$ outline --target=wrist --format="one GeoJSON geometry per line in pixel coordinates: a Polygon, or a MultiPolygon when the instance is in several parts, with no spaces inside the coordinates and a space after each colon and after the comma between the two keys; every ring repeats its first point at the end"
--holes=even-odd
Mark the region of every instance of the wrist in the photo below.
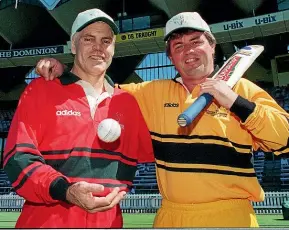
{"type": "Polygon", "coordinates": [[[238,97],[238,94],[233,91],[232,91],[229,98],[230,98],[230,101],[227,108],[225,108],[230,110],[236,101],[238,97]]]}
{"type": "Polygon", "coordinates": [[[245,122],[248,117],[252,114],[256,106],[256,104],[246,99],[241,96],[238,96],[232,106],[231,105],[230,111],[237,115],[241,120],[243,122],[245,122]]]}
{"type": "Polygon", "coordinates": [[[67,192],[69,188],[72,185],[63,177],[58,177],[51,183],[49,191],[51,197],[55,200],[57,200],[67,202],[67,192]]]}

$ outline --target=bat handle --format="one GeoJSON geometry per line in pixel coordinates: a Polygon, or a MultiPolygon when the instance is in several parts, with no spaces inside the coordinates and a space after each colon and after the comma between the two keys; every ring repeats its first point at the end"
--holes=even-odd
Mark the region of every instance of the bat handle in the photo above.
{"type": "Polygon", "coordinates": [[[181,114],[178,116],[177,123],[180,125],[178,126],[184,127],[190,125],[193,121],[206,106],[212,101],[213,97],[213,96],[207,93],[204,93],[191,105],[181,114]]]}

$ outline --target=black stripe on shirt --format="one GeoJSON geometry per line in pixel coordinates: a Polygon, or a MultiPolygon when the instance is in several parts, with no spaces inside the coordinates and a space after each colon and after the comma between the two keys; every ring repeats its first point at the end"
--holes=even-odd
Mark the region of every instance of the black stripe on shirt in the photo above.
{"type": "Polygon", "coordinates": [[[15,189],[14,187],[15,191],[16,191],[22,187],[30,176],[32,175],[35,170],[42,166],[43,165],[38,165],[34,167],[27,172],[16,187],[15,185],[15,189]]]}
{"type": "Polygon", "coordinates": [[[44,164],[45,164],[45,161],[41,156],[29,153],[30,152],[22,152],[18,151],[12,156],[11,156],[4,167],[4,169],[7,173],[9,179],[11,183],[14,183],[17,179],[22,171],[30,165],[36,162],[40,162],[44,164]]]}
{"type": "Polygon", "coordinates": [[[191,140],[195,139],[200,140],[212,140],[212,142],[215,140],[221,141],[225,142],[230,143],[234,146],[238,148],[250,150],[252,149],[252,146],[250,145],[245,145],[237,143],[231,141],[227,138],[210,135],[200,136],[202,135],[190,135],[192,136],[186,135],[166,134],[161,134],[153,132],[150,132],[151,135],[154,136],[161,138],[182,139],[191,140]]]}
{"type": "Polygon", "coordinates": [[[157,163],[157,167],[163,169],[167,171],[176,172],[180,172],[197,173],[207,173],[216,174],[229,175],[247,177],[256,177],[256,175],[255,173],[237,172],[230,171],[226,170],[212,169],[191,168],[182,168],[170,167],[158,164],[157,163]]]}
{"type": "Polygon", "coordinates": [[[252,154],[246,153],[241,153],[237,152],[234,148],[216,144],[191,143],[189,144],[183,143],[161,142],[154,140],[153,141],[154,152],[156,159],[166,162],[170,163],[191,164],[203,164],[223,166],[227,166],[231,167],[248,169],[253,168],[251,161],[252,154]]]}
{"type": "Polygon", "coordinates": [[[41,154],[44,155],[62,154],[69,154],[73,152],[73,151],[82,152],[95,153],[106,154],[116,156],[118,156],[125,160],[129,161],[133,163],[137,163],[138,161],[137,159],[131,158],[127,156],[120,152],[116,152],[103,149],[93,149],[85,147],[74,147],[76,148],[61,150],[45,151],[41,151],[41,154]]]}
{"type": "Polygon", "coordinates": [[[60,159],[56,160],[46,159],[46,163],[64,175],[70,177],[90,178],[105,179],[110,179],[126,181],[131,181],[135,178],[136,166],[131,166],[117,160],[109,159],[97,158],[93,158],[85,156],[71,156],[67,159],[60,159]]]}
{"type": "Polygon", "coordinates": [[[7,161],[5,160],[10,157],[11,154],[13,154],[17,148],[26,148],[30,149],[29,148],[33,150],[37,149],[33,144],[25,143],[22,143],[14,145],[14,147],[6,154],[5,155],[3,159],[3,161],[7,161]]]}

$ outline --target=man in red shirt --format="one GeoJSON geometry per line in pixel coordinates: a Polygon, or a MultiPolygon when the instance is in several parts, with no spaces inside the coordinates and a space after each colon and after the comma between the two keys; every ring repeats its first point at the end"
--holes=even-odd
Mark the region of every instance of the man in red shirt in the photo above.
{"type": "Polygon", "coordinates": [[[137,103],[133,96],[110,85],[106,79],[106,70],[110,66],[114,52],[116,36],[118,29],[111,17],[97,9],[90,9],[79,14],[73,24],[71,34],[72,52],[75,56],[74,64],[71,70],[65,72],[57,81],[45,82],[44,78],[36,79],[29,84],[22,95],[10,129],[4,155],[4,168],[16,192],[26,200],[21,214],[15,228],[121,228],[123,223],[119,202],[132,185],[138,162],[153,162],[154,160],[150,135],[137,103]],[[102,142],[97,136],[97,128],[100,122],[107,118],[112,118],[120,123],[121,135],[117,140],[111,143],[102,142]]]}

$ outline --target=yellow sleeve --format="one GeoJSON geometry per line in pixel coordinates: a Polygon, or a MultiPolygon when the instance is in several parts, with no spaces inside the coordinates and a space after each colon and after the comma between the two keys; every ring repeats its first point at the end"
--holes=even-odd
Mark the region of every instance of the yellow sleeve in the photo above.
{"type": "Polygon", "coordinates": [[[138,83],[134,83],[117,85],[115,86],[126,91],[135,97],[138,103],[144,118],[147,124],[149,125],[150,118],[151,114],[152,105],[150,101],[150,99],[153,95],[153,81],[145,81],[147,82],[138,83]]]}
{"type": "Polygon", "coordinates": [[[273,152],[278,155],[284,153],[288,153],[289,151],[288,145],[289,129],[288,121],[289,115],[284,109],[280,107],[274,99],[265,91],[253,83],[245,79],[241,79],[241,80],[236,86],[235,90],[239,95],[252,102],[255,103],[256,106],[253,111],[244,122],[240,123],[253,135],[253,146],[256,151],[260,147],[263,151],[273,152]]]}

